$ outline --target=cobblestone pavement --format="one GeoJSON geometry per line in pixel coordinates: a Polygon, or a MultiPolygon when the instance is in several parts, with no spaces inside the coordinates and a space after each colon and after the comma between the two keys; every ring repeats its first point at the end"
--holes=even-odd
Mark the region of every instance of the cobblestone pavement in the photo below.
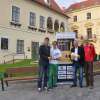
{"type": "Polygon", "coordinates": [[[77,88],[70,88],[70,86],[68,85],[60,85],[55,89],[48,92],[44,91],[46,92],[42,92],[40,93],[37,91],[36,84],[32,82],[20,82],[22,83],[17,82],[12,84],[12,82],[9,87],[3,92],[0,90],[0,100],[100,100],[100,76],[96,76],[95,79],[95,84],[94,89],[90,89],[85,87],[83,88],[75,87],[77,88]]]}

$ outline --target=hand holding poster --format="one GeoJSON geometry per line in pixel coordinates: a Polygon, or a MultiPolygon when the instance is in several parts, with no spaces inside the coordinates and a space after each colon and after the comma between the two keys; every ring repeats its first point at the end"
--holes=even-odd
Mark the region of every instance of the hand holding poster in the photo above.
{"type": "Polygon", "coordinates": [[[71,53],[71,59],[74,60],[75,58],[79,58],[81,57],[77,54],[73,53],[71,53]]]}

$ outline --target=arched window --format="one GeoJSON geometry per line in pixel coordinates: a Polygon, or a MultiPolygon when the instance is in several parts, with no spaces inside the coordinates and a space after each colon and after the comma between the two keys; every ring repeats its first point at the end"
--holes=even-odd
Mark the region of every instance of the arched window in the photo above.
{"type": "Polygon", "coordinates": [[[64,22],[61,22],[60,29],[61,32],[64,32],[65,31],[65,27],[64,22]]]}
{"type": "Polygon", "coordinates": [[[57,20],[56,19],[54,25],[54,29],[57,33],[59,30],[59,21],[57,20]]]}
{"type": "Polygon", "coordinates": [[[53,28],[53,22],[51,17],[48,17],[47,22],[47,29],[48,29],[52,30],[53,28]]]}

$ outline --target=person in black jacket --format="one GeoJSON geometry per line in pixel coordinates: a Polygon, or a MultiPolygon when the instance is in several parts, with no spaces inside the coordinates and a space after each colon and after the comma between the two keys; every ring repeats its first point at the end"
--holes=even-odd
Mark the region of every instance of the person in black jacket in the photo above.
{"type": "Polygon", "coordinates": [[[49,42],[49,38],[45,38],[44,41],[43,45],[40,46],[39,51],[40,58],[39,63],[40,67],[39,68],[39,74],[38,87],[38,91],[41,91],[43,86],[43,89],[47,89],[48,73],[49,65],[50,49],[49,42]],[[43,84],[42,85],[42,83],[43,83],[43,84]]]}
{"type": "Polygon", "coordinates": [[[76,87],[77,85],[77,72],[79,69],[79,84],[82,89],[83,85],[82,82],[83,84],[83,72],[84,58],[84,50],[82,46],[78,46],[78,42],[76,39],[74,42],[74,46],[71,50],[71,56],[73,61],[74,75],[74,79],[72,87],[76,87]]]}

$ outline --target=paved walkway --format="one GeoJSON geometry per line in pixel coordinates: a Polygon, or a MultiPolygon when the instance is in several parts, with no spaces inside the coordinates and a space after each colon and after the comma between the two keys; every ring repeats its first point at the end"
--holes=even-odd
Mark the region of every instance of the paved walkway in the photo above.
{"type": "Polygon", "coordinates": [[[78,87],[74,88],[70,88],[70,86],[68,85],[62,85],[58,86],[55,90],[50,90],[52,91],[46,92],[46,91],[41,93],[37,92],[36,86],[35,82],[34,84],[31,82],[26,82],[16,83],[10,84],[10,85],[7,89],[7,90],[3,92],[1,90],[0,93],[0,100],[100,100],[100,76],[96,76],[95,79],[95,86],[93,90],[90,89],[85,87],[81,89],[78,87]]]}

